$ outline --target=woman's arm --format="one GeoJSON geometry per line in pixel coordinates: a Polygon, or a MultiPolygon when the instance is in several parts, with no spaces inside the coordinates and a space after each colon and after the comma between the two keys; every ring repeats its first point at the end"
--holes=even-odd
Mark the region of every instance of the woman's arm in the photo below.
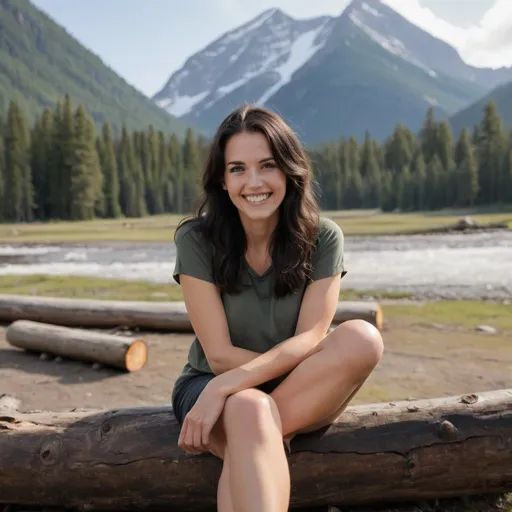
{"type": "Polygon", "coordinates": [[[233,346],[231,342],[228,325],[223,305],[217,287],[211,283],[181,273],[180,282],[183,290],[184,300],[191,323],[205,353],[208,363],[214,374],[218,375],[243,365],[258,357],[260,353],[233,346]]]}
{"type": "MultiPolygon", "coordinates": [[[[223,394],[229,395],[248,388],[257,386],[272,379],[283,375],[292,370],[304,360],[325,336],[334,316],[339,298],[341,274],[314,281],[307,287],[302,302],[296,332],[294,336],[280,343],[268,351],[255,357],[247,355],[247,360],[237,367],[233,367],[215,379],[216,384],[223,394]]],[[[235,353],[227,348],[224,352],[218,351],[228,360],[224,363],[224,367],[229,367],[236,359],[235,353]]],[[[240,354],[239,362],[244,360],[240,354]]]]}

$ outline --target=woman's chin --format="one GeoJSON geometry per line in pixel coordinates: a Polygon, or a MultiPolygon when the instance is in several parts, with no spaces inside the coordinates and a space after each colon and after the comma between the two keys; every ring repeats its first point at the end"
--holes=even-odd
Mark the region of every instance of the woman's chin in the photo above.
{"type": "Polygon", "coordinates": [[[278,214],[278,209],[274,208],[264,208],[262,207],[259,211],[258,208],[247,208],[239,209],[240,217],[248,221],[256,222],[269,221],[269,222],[274,220],[278,214]]]}

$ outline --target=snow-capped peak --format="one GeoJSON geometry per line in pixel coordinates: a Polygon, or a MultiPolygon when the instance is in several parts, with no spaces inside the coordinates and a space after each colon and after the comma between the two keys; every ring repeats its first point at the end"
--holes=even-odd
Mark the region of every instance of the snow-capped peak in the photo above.
{"type": "Polygon", "coordinates": [[[284,85],[289,82],[293,74],[307,62],[322,46],[328,35],[330,17],[321,17],[309,20],[295,20],[278,9],[269,9],[247,23],[226,33],[204,49],[187,60],[183,68],[173,74],[167,84],[154,98],[158,105],[177,116],[197,115],[198,112],[210,109],[226,98],[242,94],[244,99],[263,104],[267,101],[284,85]]]}

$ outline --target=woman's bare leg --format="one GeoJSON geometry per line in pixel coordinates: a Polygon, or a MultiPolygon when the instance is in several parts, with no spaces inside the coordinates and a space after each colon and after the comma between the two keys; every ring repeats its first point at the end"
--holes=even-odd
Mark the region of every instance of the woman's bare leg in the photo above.
{"type": "Polygon", "coordinates": [[[310,356],[294,369],[288,376],[271,394],[278,407],[282,425],[282,436],[290,438],[296,433],[311,431],[318,429],[333,422],[342,412],[381,359],[383,351],[383,343],[379,331],[370,323],[360,320],[352,320],[343,323],[328,334],[310,356]]]}
{"type": "Polygon", "coordinates": [[[270,396],[256,389],[246,389],[227,398],[221,418],[212,432],[214,441],[211,453],[223,459],[223,467],[218,488],[218,512],[287,512],[290,498],[290,479],[288,463],[284,448],[279,412],[276,405],[270,396]]]}
{"type": "Polygon", "coordinates": [[[288,512],[290,489],[290,479],[288,463],[284,449],[280,418],[278,408],[270,396],[256,389],[248,389],[230,396],[227,400],[223,414],[223,421],[229,455],[229,463],[231,490],[234,510],[238,512],[288,512]]]}
{"type": "Polygon", "coordinates": [[[217,496],[217,508],[218,512],[235,512],[232,501],[230,483],[229,456],[225,450],[224,455],[223,464],[223,468],[221,474],[218,485],[217,496]]]}

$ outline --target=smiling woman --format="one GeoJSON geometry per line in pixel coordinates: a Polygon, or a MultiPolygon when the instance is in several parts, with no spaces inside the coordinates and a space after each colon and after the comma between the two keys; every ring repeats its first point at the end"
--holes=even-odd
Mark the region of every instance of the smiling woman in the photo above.
{"type": "Polygon", "coordinates": [[[312,190],[312,173],[304,151],[291,129],[279,116],[265,109],[246,106],[236,110],[222,122],[213,140],[203,176],[204,198],[196,216],[180,224],[176,231],[176,263],[173,276],[182,287],[187,311],[196,336],[190,349],[188,361],[175,384],[172,395],[174,413],[182,426],[178,444],[189,454],[209,451],[224,461],[218,488],[218,508],[219,512],[248,511],[284,512],[288,510],[290,498],[290,477],[285,448],[295,435],[321,428],[337,418],[379,362],[384,348],[379,331],[370,324],[361,320],[346,321],[328,334],[338,302],[340,281],[345,273],[343,232],[335,222],[320,217],[318,205],[312,190]]]}

